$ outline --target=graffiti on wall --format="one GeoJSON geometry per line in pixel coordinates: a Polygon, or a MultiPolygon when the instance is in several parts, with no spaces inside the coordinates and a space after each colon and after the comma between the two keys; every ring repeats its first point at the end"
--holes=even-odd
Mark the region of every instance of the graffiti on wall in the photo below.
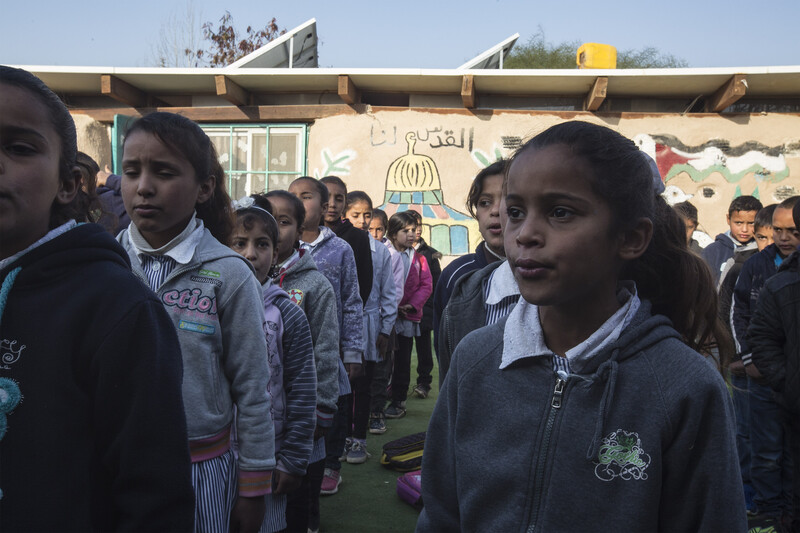
{"type": "MultiPolygon", "coordinates": [[[[416,143],[425,144],[432,149],[449,148],[465,149],[472,153],[474,141],[474,128],[447,128],[440,125],[432,128],[418,129],[410,133],[414,133],[416,143]]],[[[373,122],[370,129],[370,143],[372,147],[385,146],[395,146],[398,141],[397,125],[387,128],[373,122]]]]}
{"type": "Polygon", "coordinates": [[[351,169],[350,164],[357,157],[357,153],[351,149],[344,150],[333,155],[330,149],[324,148],[321,152],[321,159],[324,165],[322,169],[316,167],[313,172],[314,177],[318,179],[329,175],[348,176],[351,174],[351,169]]]}
{"type": "Polygon", "coordinates": [[[448,206],[445,202],[439,170],[433,158],[427,155],[416,153],[416,146],[419,141],[418,132],[410,131],[405,134],[406,153],[395,159],[388,167],[385,184],[384,203],[380,207],[390,216],[399,211],[412,210],[418,211],[423,216],[423,236],[430,245],[445,255],[454,255],[470,252],[470,243],[479,239],[477,225],[471,217],[448,206]]]}
{"type": "Polygon", "coordinates": [[[687,146],[676,137],[671,135],[657,135],[640,134],[633,137],[638,146],[656,160],[660,172],[665,183],[682,173],[686,173],[694,182],[702,182],[714,173],[719,173],[729,183],[737,185],[734,197],[743,194],[740,182],[748,175],[754,176],[755,185],[753,189],[744,193],[759,197],[759,184],[780,182],[789,176],[789,169],[784,155],[793,148],[784,146],[770,147],[757,142],[749,142],[736,146],[730,146],[729,142],[722,140],[711,140],[701,145],[687,146]]]}

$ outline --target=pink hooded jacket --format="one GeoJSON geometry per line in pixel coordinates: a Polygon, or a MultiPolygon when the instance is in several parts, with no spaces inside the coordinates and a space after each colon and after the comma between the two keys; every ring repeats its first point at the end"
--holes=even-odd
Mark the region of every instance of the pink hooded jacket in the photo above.
{"type": "Polygon", "coordinates": [[[432,293],[432,277],[425,257],[415,251],[411,263],[408,274],[406,278],[402,300],[400,302],[400,306],[411,304],[414,308],[414,312],[407,314],[405,318],[410,321],[415,322],[420,322],[422,318],[424,305],[432,293]]]}

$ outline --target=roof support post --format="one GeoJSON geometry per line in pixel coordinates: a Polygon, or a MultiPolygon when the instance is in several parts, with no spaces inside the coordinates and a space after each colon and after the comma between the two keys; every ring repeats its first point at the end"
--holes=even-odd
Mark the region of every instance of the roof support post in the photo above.
{"type": "Polygon", "coordinates": [[[236,83],[230,78],[224,75],[215,75],[216,94],[237,106],[251,105],[251,94],[236,83]]]}
{"type": "Polygon", "coordinates": [[[360,99],[361,97],[360,92],[352,80],[349,75],[338,75],[338,95],[344,102],[351,105],[360,103],[360,99]]]}
{"type": "Polygon", "coordinates": [[[584,111],[597,111],[605,99],[607,94],[608,78],[606,77],[597,77],[593,84],[584,101],[584,111]]]}
{"type": "Polygon", "coordinates": [[[474,82],[474,76],[470,74],[462,76],[462,82],[461,95],[464,108],[474,108],[476,104],[476,96],[474,82]]]}
{"type": "Polygon", "coordinates": [[[708,101],[706,105],[706,111],[718,113],[742,98],[746,94],[747,85],[746,76],[743,74],[735,74],[723,85],[722,85],[708,101]]]}

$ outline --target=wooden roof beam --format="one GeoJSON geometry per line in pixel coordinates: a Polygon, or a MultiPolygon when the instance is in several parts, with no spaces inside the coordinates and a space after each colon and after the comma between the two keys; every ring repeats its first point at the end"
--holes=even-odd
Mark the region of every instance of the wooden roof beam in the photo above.
{"type": "Polygon", "coordinates": [[[338,75],[338,96],[346,103],[352,105],[360,103],[361,97],[360,91],[348,75],[338,75]]]}
{"type": "Polygon", "coordinates": [[[476,95],[474,81],[474,75],[470,74],[462,76],[462,84],[461,95],[464,108],[474,108],[476,104],[476,95]]]}
{"type": "Polygon", "coordinates": [[[747,87],[746,75],[742,74],[734,74],[727,82],[721,86],[707,102],[706,107],[706,111],[719,113],[743,97],[746,93],[747,87]]]}
{"type": "Polygon", "coordinates": [[[227,100],[237,106],[241,106],[250,105],[252,100],[251,94],[236,83],[230,78],[224,75],[215,75],[215,82],[217,95],[227,100]]]}
{"type": "Polygon", "coordinates": [[[150,96],[145,92],[139,89],[119,78],[113,75],[101,75],[101,94],[108,96],[126,105],[136,108],[152,107],[166,105],[157,99],[150,96]]]}
{"type": "Polygon", "coordinates": [[[608,77],[597,77],[594,82],[584,101],[584,111],[596,111],[601,105],[606,98],[607,95],[608,77]]]}

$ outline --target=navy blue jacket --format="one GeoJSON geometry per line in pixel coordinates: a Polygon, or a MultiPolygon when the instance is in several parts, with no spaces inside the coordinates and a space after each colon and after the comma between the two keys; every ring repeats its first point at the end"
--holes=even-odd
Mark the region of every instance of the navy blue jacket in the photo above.
{"type": "Polygon", "coordinates": [[[130,218],[126,212],[121,194],[121,177],[117,175],[111,174],[107,179],[104,185],[97,187],[98,198],[103,212],[98,222],[101,225],[114,236],[118,235],[120,231],[126,229],[130,223],[130,218]]]}
{"type": "Polygon", "coordinates": [[[714,242],[703,249],[702,257],[707,263],[711,269],[714,279],[715,285],[719,280],[722,267],[728,260],[733,257],[735,249],[743,244],[735,244],[733,239],[728,232],[717,235],[714,242]]]}
{"type": "Polygon", "coordinates": [[[181,392],[182,362],[176,331],[162,303],[132,275],[126,253],[100,225],[82,224],[38,246],[0,270],[7,300],[0,299],[0,388],[17,387],[24,398],[10,414],[5,405],[0,406],[0,422],[7,420],[8,430],[0,442],[0,531],[193,531],[194,503],[185,416],[181,392]]]}
{"type": "Polygon", "coordinates": [[[456,282],[461,277],[470,272],[481,269],[489,264],[486,258],[485,243],[483,240],[476,248],[474,253],[461,256],[453,261],[441,272],[441,276],[435,288],[433,299],[433,318],[434,346],[437,350],[438,356],[438,334],[440,326],[440,322],[445,308],[449,300],[456,282]]]}
{"type": "Polygon", "coordinates": [[[764,377],[767,382],[777,393],[779,400],[796,414],[800,414],[800,254],[796,251],[782,263],[778,273],[766,282],[762,291],[748,331],[748,340],[753,350],[752,361],[764,377]]]}
{"type": "Polygon", "coordinates": [[[731,326],[738,353],[742,354],[743,363],[749,364],[751,358],[747,355],[751,352],[746,339],[746,333],[757,304],[759,293],[768,279],[777,273],[775,262],[777,247],[773,243],[763,250],[749,258],[743,265],[734,289],[732,303],[732,315],[731,326]]]}

